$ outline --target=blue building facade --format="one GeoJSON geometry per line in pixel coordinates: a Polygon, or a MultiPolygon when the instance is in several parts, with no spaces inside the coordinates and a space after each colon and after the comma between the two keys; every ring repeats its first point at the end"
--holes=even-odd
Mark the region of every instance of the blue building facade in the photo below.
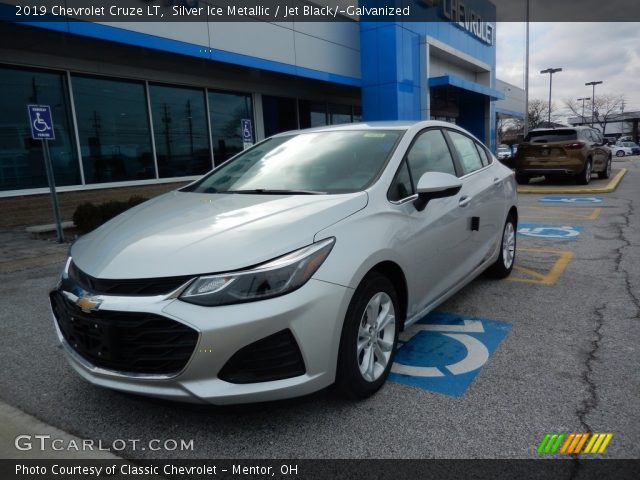
{"type": "MultiPolygon", "coordinates": [[[[55,103],[54,120],[58,134],[51,148],[56,179],[61,191],[176,182],[197,177],[243,148],[240,120],[252,121],[255,142],[280,131],[356,121],[438,119],[460,124],[495,150],[495,100],[505,97],[495,86],[496,45],[495,24],[481,19],[495,17],[495,7],[487,0],[417,0],[407,3],[417,10],[428,8],[433,21],[370,22],[365,19],[337,22],[186,22],[182,23],[120,22],[115,24],[69,21],[0,24],[0,100],[8,112],[0,128],[0,196],[45,193],[45,171],[39,167],[40,145],[29,141],[24,106],[28,103],[55,103]]],[[[0,1],[0,14],[8,12],[10,2],[0,1]]],[[[360,5],[375,4],[375,0],[360,0],[360,5]]]]}

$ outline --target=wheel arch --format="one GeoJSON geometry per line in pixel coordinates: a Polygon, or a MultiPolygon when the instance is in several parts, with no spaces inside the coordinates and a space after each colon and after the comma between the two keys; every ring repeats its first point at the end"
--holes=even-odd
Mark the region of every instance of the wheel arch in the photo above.
{"type": "Polygon", "coordinates": [[[402,268],[397,263],[387,260],[378,263],[371,268],[367,273],[376,272],[382,274],[390,280],[396,290],[398,297],[400,312],[400,328],[402,331],[406,319],[408,303],[408,290],[406,278],[402,268]]]}

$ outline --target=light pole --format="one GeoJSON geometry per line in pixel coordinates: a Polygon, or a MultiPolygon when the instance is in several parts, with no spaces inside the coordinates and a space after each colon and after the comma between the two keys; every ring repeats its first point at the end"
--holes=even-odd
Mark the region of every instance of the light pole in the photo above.
{"type": "Polygon", "coordinates": [[[591,97],[583,97],[585,98],[580,98],[576,100],[578,101],[582,101],[582,121],[583,125],[585,123],[584,118],[585,101],[587,100],[591,100],[591,97]]]}
{"type": "Polygon", "coordinates": [[[529,19],[530,9],[529,0],[526,0],[525,21],[526,28],[525,39],[525,80],[524,84],[525,94],[525,100],[524,131],[524,137],[526,137],[528,133],[529,127],[529,19]]]}
{"type": "Polygon", "coordinates": [[[595,85],[604,83],[602,82],[604,81],[591,81],[593,82],[589,82],[585,83],[585,86],[592,86],[592,96],[591,98],[592,104],[591,127],[593,127],[594,116],[595,112],[595,85]]]}
{"type": "Polygon", "coordinates": [[[549,94],[548,119],[549,126],[551,126],[551,110],[552,88],[552,77],[554,73],[561,72],[563,68],[548,68],[548,69],[540,71],[541,74],[545,74],[547,73],[550,75],[549,94]]]}

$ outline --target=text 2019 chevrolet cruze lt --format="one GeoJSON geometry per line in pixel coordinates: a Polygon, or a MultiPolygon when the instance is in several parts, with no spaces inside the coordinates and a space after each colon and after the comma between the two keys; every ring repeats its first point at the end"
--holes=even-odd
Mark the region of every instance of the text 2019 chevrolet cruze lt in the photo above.
{"type": "Polygon", "coordinates": [[[50,297],[58,337],[74,370],[95,385],[162,398],[219,404],[270,400],[306,394],[336,383],[349,397],[361,398],[373,394],[385,381],[392,365],[399,330],[416,321],[485,270],[500,278],[510,274],[515,256],[517,215],[515,178],[477,139],[459,127],[439,121],[413,123],[356,124],[285,133],[274,136],[241,153],[188,186],[138,205],[75,242],[62,276],[50,297]]]}

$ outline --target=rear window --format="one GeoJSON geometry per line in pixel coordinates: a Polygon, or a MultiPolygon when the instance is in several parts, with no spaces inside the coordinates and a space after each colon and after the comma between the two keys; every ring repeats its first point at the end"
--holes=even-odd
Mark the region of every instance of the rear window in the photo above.
{"type": "Polygon", "coordinates": [[[577,140],[577,134],[576,130],[568,129],[552,129],[554,130],[534,131],[530,132],[525,138],[525,142],[536,143],[543,143],[560,142],[573,140],[577,140]]]}

